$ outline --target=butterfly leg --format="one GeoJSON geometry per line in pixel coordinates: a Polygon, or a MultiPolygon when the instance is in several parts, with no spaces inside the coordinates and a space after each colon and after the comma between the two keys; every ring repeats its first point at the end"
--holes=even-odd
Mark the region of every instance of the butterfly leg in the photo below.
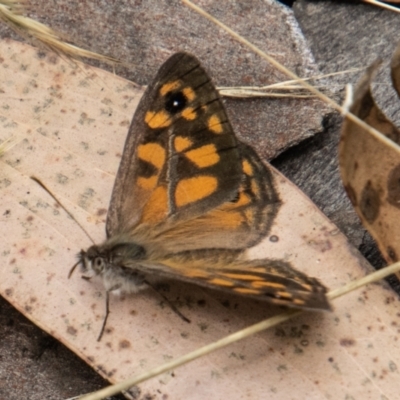
{"type": "MultiPolygon", "coordinates": [[[[105,314],[102,325],[97,341],[100,342],[101,339],[104,333],[104,332],[107,322],[110,312],[109,302],[110,296],[109,297],[110,292],[112,292],[120,289],[119,285],[115,285],[107,290],[105,293],[105,314]]],[[[87,278],[83,277],[83,278],[88,280],[91,278],[87,278]]]]}
{"type": "Polygon", "coordinates": [[[103,335],[110,311],[109,304],[109,294],[110,290],[108,290],[107,292],[106,290],[105,307],[105,316],[103,320],[102,326],[98,336],[97,340],[99,343],[103,335]]]}
{"type": "Polygon", "coordinates": [[[191,321],[179,311],[169,299],[162,293],[158,290],[151,284],[146,280],[143,282],[145,283],[152,289],[161,297],[163,298],[163,299],[176,314],[184,321],[188,323],[191,323],[191,321]]]}

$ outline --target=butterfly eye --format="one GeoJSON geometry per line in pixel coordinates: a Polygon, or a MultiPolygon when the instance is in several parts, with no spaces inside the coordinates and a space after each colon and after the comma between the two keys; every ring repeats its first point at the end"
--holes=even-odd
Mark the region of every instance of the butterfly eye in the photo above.
{"type": "Polygon", "coordinates": [[[169,92],[166,96],[165,106],[165,110],[171,114],[175,114],[181,111],[186,107],[187,103],[187,99],[185,95],[181,92],[175,92],[177,93],[169,92]]]}
{"type": "Polygon", "coordinates": [[[93,262],[93,269],[97,272],[101,272],[103,270],[104,266],[104,260],[100,257],[96,257],[93,262]]]}

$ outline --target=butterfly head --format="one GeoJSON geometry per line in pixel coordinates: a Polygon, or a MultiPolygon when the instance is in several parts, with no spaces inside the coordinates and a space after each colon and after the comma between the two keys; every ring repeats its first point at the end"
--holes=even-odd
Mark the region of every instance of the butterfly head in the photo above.
{"type": "Polygon", "coordinates": [[[133,293],[145,286],[145,279],[142,273],[138,270],[141,260],[146,260],[146,252],[143,247],[132,242],[126,242],[117,237],[100,245],[93,245],[86,250],[82,250],[78,255],[78,261],[70,272],[70,277],[75,267],[79,265],[83,278],[89,280],[94,277],[99,277],[103,282],[104,286],[108,292],[123,293],[133,293]]]}
{"type": "Polygon", "coordinates": [[[78,263],[83,274],[95,275],[99,275],[103,274],[106,267],[110,260],[107,254],[101,250],[101,246],[93,245],[86,251],[82,250],[78,255],[78,263]]]}

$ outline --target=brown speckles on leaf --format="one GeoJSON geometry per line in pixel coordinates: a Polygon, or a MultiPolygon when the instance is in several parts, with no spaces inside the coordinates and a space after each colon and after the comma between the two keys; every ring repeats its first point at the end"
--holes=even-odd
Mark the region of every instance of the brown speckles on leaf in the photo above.
{"type": "Polygon", "coordinates": [[[388,246],[387,249],[387,255],[389,259],[393,262],[397,262],[398,261],[398,257],[397,254],[394,249],[390,246],[388,246]]]}
{"type": "Polygon", "coordinates": [[[368,223],[372,224],[376,219],[378,217],[381,203],[379,192],[376,188],[374,188],[370,180],[368,180],[361,194],[360,209],[364,217],[368,223]]]}
{"type": "Polygon", "coordinates": [[[305,237],[303,237],[306,241],[308,245],[318,251],[323,253],[332,249],[332,244],[330,240],[324,239],[308,239],[305,237]]]}
{"type": "Polygon", "coordinates": [[[124,339],[119,342],[119,349],[122,350],[127,349],[131,347],[131,343],[128,340],[124,339]]]}
{"type": "Polygon", "coordinates": [[[89,117],[88,114],[84,113],[81,113],[80,118],[78,122],[82,125],[90,125],[95,122],[95,119],[89,117]]]}
{"type": "Polygon", "coordinates": [[[49,56],[47,58],[48,63],[51,64],[55,65],[58,64],[59,60],[59,57],[57,55],[49,53],[49,56]]]}
{"type": "Polygon", "coordinates": [[[395,297],[393,296],[387,296],[385,299],[385,304],[387,305],[392,303],[395,302],[395,297]]]}
{"type": "Polygon", "coordinates": [[[68,183],[69,179],[68,177],[64,175],[59,173],[58,175],[57,173],[57,182],[60,184],[64,185],[68,183]]]}
{"type": "Polygon", "coordinates": [[[49,284],[51,282],[55,275],[54,273],[48,273],[47,275],[46,282],[47,280],[47,284],[49,284]]]}
{"type": "Polygon", "coordinates": [[[99,208],[96,213],[99,217],[107,214],[107,209],[103,208],[99,208]]]}
{"type": "Polygon", "coordinates": [[[78,332],[77,329],[72,326],[68,326],[67,328],[67,332],[69,335],[76,336],[78,332]]]}
{"type": "Polygon", "coordinates": [[[397,208],[400,208],[400,164],[399,164],[390,171],[387,184],[388,196],[388,202],[392,205],[397,208]]]}
{"type": "Polygon", "coordinates": [[[94,196],[95,195],[95,191],[91,188],[86,188],[83,194],[80,195],[80,197],[78,205],[84,209],[86,210],[88,207],[91,200],[94,196]]]}
{"type": "Polygon", "coordinates": [[[103,365],[98,365],[96,368],[97,372],[104,376],[108,376],[108,372],[107,371],[104,367],[103,365]]]}
{"type": "Polygon", "coordinates": [[[127,127],[130,125],[130,121],[126,119],[122,121],[118,124],[120,125],[118,126],[127,127]]]}
{"type": "Polygon", "coordinates": [[[355,345],[356,343],[357,342],[353,339],[349,338],[344,338],[340,339],[340,345],[344,347],[351,347],[355,345]]]}

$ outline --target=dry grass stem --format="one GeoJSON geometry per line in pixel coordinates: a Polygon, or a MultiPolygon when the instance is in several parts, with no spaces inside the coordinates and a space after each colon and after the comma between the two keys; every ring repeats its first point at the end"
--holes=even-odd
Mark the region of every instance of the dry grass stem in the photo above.
{"type": "MultiPolygon", "coordinates": [[[[225,97],[243,98],[264,97],[279,97],[302,98],[306,98],[315,97],[296,80],[287,80],[289,81],[280,82],[261,87],[253,86],[239,86],[235,87],[231,86],[227,87],[217,87],[221,95],[225,97]]],[[[354,68],[343,71],[305,78],[302,78],[303,81],[316,80],[323,79],[334,76],[351,73],[360,71],[361,68],[354,68]]],[[[329,88],[324,86],[313,86],[321,91],[329,88]]]]}
{"type": "Polygon", "coordinates": [[[23,16],[23,2],[20,2],[12,0],[2,0],[0,3],[0,18],[14,30],[21,35],[30,37],[40,42],[45,46],[58,54],[62,54],[74,59],[79,59],[84,57],[110,63],[119,63],[116,59],[83,49],[65,41],[64,35],[31,18],[23,16]]]}
{"type": "MultiPolygon", "coordinates": [[[[363,2],[375,5],[382,8],[390,10],[395,12],[400,13],[400,10],[396,7],[390,5],[382,2],[381,1],[373,0],[363,0],[363,2]]],[[[399,2],[394,2],[397,3],[399,2]]]]}
{"type": "Polygon", "coordinates": [[[16,137],[12,136],[0,143],[0,157],[3,155],[18,143],[18,141],[16,137]]]}

